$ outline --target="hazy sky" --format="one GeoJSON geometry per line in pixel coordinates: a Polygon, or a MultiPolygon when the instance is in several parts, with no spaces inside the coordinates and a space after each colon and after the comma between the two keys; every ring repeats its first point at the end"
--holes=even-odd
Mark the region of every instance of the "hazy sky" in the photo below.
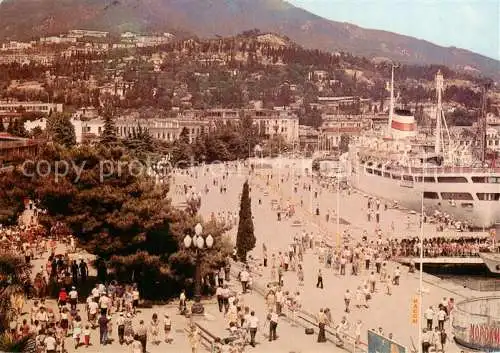
{"type": "Polygon", "coordinates": [[[496,59],[500,59],[500,0],[286,0],[291,3],[323,17],[337,21],[353,23],[362,27],[386,30],[427,40],[436,44],[444,46],[453,46],[468,49],[496,59]]]}

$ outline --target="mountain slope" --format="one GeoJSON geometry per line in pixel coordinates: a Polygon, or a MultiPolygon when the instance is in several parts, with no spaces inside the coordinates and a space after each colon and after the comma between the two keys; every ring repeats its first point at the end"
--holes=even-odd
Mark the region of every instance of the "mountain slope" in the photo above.
{"type": "Polygon", "coordinates": [[[0,5],[0,38],[24,39],[58,33],[75,28],[98,29],[116,32],[128,30],[137,31],[180,31],[192,33],[199,36],[231,35],[250,29],[257,28],[263,31],[271,31],[285,35],[305,47],[326,50],[339,50],[369,57],[385,57],[404,62],[424,64],[443,64],[455,69],[471,68],[480,70],[482,74],[500,79],[500,62],[490,58],[462,49],[442,47],[423,40],[384,31],[365,29],[351,24],[332,21],[317,16],[281,0],[21,0],[4,0],[0,5]]]}

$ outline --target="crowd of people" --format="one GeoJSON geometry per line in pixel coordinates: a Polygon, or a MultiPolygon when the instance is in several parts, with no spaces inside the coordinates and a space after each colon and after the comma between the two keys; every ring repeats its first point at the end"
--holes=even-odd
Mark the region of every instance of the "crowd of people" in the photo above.
{"type": "MultiPolygon", "coordinates": [[[[475,257],[479,256],[479,252],[488,251],[491,246],[491,242],[489,238],[480,239],[476,237],[463,237],[452,239],[441,237],[435,237],[437,238],[423,239],[423,249],[424,257],[475,257]]],[[[415,237],[398,240],[396,239],[391,241],[389,245],[392,250],[393,256],[414,257],[418,257],[420,253],[420,246],[419,239],[415,237]]]]}
{"type": "MultiPolygon", "coordinates": [[[[374,234],[363,233],[360,239],[354,239],[350,230],[344,231],[336,245],[332,245],[318,232],[297,232],[291,243],[271,252],[263,245],[261,258],[242,268],[238,275],[240,287],[236,289],[229,284],[230,264],[215,271],[203,281],[214,287],[219,311],[223,314],[229,336],[215,342],[215,349],[221,352],[241,352],[248,346],[254,346],[258,343],[257,332],[264,331],[266,339],[272,342],[278,338],[278,328],[283,316],[295,322],[298,316],[307,313],[302,302],[306,271],[310,276],[312,270],[304,260],[305,255],[315,254],[315,290],[332,290],[324,275],[329,272],[341,277],[350,276],[352,285],[334,300],[325,304],[314,314],[310,314],[318,329],[316,342],[320,343],[334,339],[340,346],[346,339],[360,345],[364,323],[360,320],[352,320],[349,314],[353,311],[365,312],[375,296],[384,295],[390,296],[404,279],[401,268],[389,261],[397,256],[418,256],[419,244],[416,238],[392,239],[383,235],[379,227],[381,213],[389,208],[378,199],[368,199],[368,221],[374,223],[376,230],[374,234]],[[255,275],[265,279],[264,297],[265,309],[260,312],[247,303],[246,297],[257,285],[255,275]],[[332,307],[342,307],[343,314],[335,317],[332,307]],[[297,281],[290,281],[291,276],[296,276],[297,281]]],[[[140,293],[136,285],[119,283],[115,281],[98,283],[87,293],[87,288],[90,264],[82,257],[75,255],[76,247],[75,240],[68,235],[63,225],[59,224],[47,232],[38,225],[22,226],[0,229],[1,246],[4,251],[22,252],[28,264],[34,259],[47,258],[44,266],[34,269],[33,302],[28,317],[21,317],[23,304],[18,297],[12,298],[19,315],[10,323],[9,334],[16,338],[34,334],[36,351],[50,353],[63,352],[70,347],[76,350],[93,345],[119,344],[133,353],[145,353],[149,345],[172,344],[172,320],[168,311],[152,312],[149,321],[139,314],[140,293]],[[48,300],[56,287],[57,304],[48,300]],[[63,244],[64,251],[57,253],[58,244],[63,244]]],[[[444,351],[448,339],[444,324],[453,312],[454,300],[444,298],[440,304],[425,311],[426,329],[423,335],[422,348],[425,353],[431,348],[444,351]]],[[[474,238],[447,239],[440,237],[424,241],[424,256],[475,256],[488,242],[474,238]]],[[[210,216],[230,227],[237,225],[237,213],[230,210],[220,210],[210,216]]],[[[204,187],[205,194],[213,190],[223,194],[227,192],[226,184],[228,176],[227,171],[204,187]]],[[[197,325],[190,323],[187,335],[194,353],[200,345],[200,335],[197,325]]],[[[316,190],[308,181],[301,186],[312,193],[313,200],[317,200],[322,191],[331,187],[328,183],[316,190]]],[[[282,211],[287,218],[294,218],[295,207],[291,203],[284,207],[275,207],[280,221],[282,211]]],[[[199,195],[189,184],[179,184],[174,191],[180,195],[199,195]]],[[[337,215],[332,210],[321,211],[318,200],[315,215],[324,217],[328,223],[337,215]]],[[[182,291],[179,300],[179,314],[188,314],[186,293],[182,291]]],[[[389,338],[393,337],[380,326],[377,332],[389,338]]],[[[272,176],[265,182],[269,186],[272,176]]],[[[258,199],[258,206],[262,205],[262,199],[258,199]]],[[[290,177],[282,176],[281,182],[290,177]]]]}

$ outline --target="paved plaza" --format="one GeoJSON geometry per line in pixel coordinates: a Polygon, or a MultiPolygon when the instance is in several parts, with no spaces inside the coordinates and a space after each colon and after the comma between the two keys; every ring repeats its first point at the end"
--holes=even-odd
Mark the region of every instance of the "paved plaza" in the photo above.
{"type": "MultiPolygon", "coordinates": [[[[304,233],[313,234],[316,244],[313,249],[305,251],[302,263],[304,270],[304,281],[302,286],[295,271],[284,272],[284,290],[300,293],[301,310],[315,317],[321,308],[330,308],[333,324],[328,329],[335,332],[335,326],[344,316],[350,324],[347,334],[351,337],[355,336],[354,323],[361,319],[361,346],[357,347],[356,352],[366,351],[367,329],[382,329],[386,335],[392,334],[395,341],[407,347],[409,353],[414,345],[418,347],[418,325],[411,323],[411,301],[418,293],[418,272],[410,274],[405,266],[401,266],[401,285],[392,287],[392,295],[387,295],[379,282],[368,308],[356,308],[354,294],[361,283],[369,278],[370,271],[362,269],[358,276],[351,275],[349,268],[344,276],[319,261],[319,254],[326,245],[337,249],[344,245],[344,238],[336,234],[350,233],[350,245],[360,242],[363,234],[367,235],[369,241],[375,240],[376,223],[367,219],[367,195],[342,190],[339,196],[334,188],[321,186],[307,176],[294,176],[288,168],[255,170],[252,174],[243,166],[229,168],[229,174],[225,176],[226,167],[204,168],[174,174],[170,191],[173,204],[182,207],[187,199],[183,191],[185,185],[203,196],[199,214],[206,220],[212,217],[227,218],[227,214],[238,215],[240,195],[244,181],[249,180],[251,189],[252,209],[257,245],[249,254],[254,289],[248,293],[239,295],[241,306],[254,310],[260,322],[256,347],[246,346],[245,351],[254,352],[313,353],[354,351],[353,340],[345,340],[345,349],[337,347],[333,342],[317,343],[317,327],[314,335],[306,335],[303,328],[314,326],[303,321],[290,319],[290,312],[285,310],[286,316],[279,319],[277,341],[269,342],[267,321],[268,305],[263,295],[267,290],[267,285],[273,281],[270,268],[262,266],[263,244],[267,249],[268,257],[286,251],[295,238],[304,233]],[[344,294],[347,288],[353,295],[351,310],[348,314],[344,312],[344,294]],[[295,210],[290,218],[283,215],[278,221],[277,206],[286,207],[295,210]],[[316,288],[317,274],[320,268],[323,274],[324,288],[316,288]],[[337,211],[341,221],[338,227],[336,221],[337,211]],[[331,215],[328,221],[325,215],[327,211],[331,215]],[[319,215],[315,214],[318,207],[319,215]]],[[[171,317],[173,342],[154,345],[148,342],[147,351],[151,353],[160,352],[191,352],[191,347],[187,332],[191,320],[179,314],[177,300],[169,304],[140,310],[133,320],[134,326],[142,319],[148,326],[154,312],[161,318],[166,313],[171,317]]],[[[381,207],[381,220],[379,225],[384,237],[396,237],[419,236],[419,214],[404,210],[381,207]]],[[[480,293],[424,273],[423,309],[436,305],[445,297],[453,297],[458,302],[466,298],[491,294],[484,292],[480,293]]],[[[205,315],[193,317],[194,321],[213,335],[224,338],[229,336],[228,318],[221,313],[215,299],[205,301],[205,315]]],[[[130,346],[118,344],[116,326],[111,335],[112,345],[100,346],[97,331],[93,329],[90,348],[80,347],[77,351],[117,353],[130,350],[130,346]]],[[[233,264],[233,277],[228,285],[234,293],[241,293],[241,285],[234,275],[239,271],[241,265],[233,264]]],[[[450,340],[446,352],[458,353],[462,350],[450,340]]],[[[33,261],[35,271],[45,265],[46,258],[40,258],[33,261]]],[[[435,225],[424,224],[424,232],[427,236],[435,233],[435,225]]],[[[68,352],[76,352],[71,337],[65,340],[68,352]]],[[[89,264],[93,257],[83,252],[78,252],[71,257],[85,257],[89,264]]],[[[392,274],[399,264],[388,262],[388,272],[392,274]]],[[[237,226],[226,234],[235,242],[237,226]]],[[[85,304],[81,303],[78,307],[80,314],[86,317],[85,304]]],[[[46,304],[56,312],[57,308],[55,301],[51,300],[46,304]]],[[[64,253],[67,249],[59,243],[56,253],[64,253]]],[[[449,319],[444,326],[451,337],[451,329],[449,319]]],[[[111,313],[112,322],[118,321],[118,313],[111,313]]],[[[31,300],[25,307],[25,313],[30,311],[31,300]]],[[[90,275],[95,275],[95,269],[90,269],[90,275]]],[[[329,340],[336,340],[328,333],[329,340]]],[[[24,217],[31,217],[27,212],[24,217]]]]}
{"type": "MultiPolygon", "coordinates": [[[[233,171],[229,178],[222,180],[222,173],[215,171],[207,172],[198,170],[190,176],[186,175],[176,175],[175,180],[177,184],[185,183],[200,191],[207,185],[210,191],[203,195],[200,213],[206,218],[221,212],[239,212],[239,195],[244,181],[249,178],[251,187],[252,208],[257,243],[255,248],[249,255],[259,260],[262,256],[262,243],[267,247],[269,255],[283,251],[302,231],[311,232],[318,238],[324,236],[325,241],[335,246],[339,245],[336,231],[337,225],[334,217],[327,223],[323,214],[328,209],[336,212],[336,191],[323,189],[304,176],[293,178],[290,170],[261,170],[249,175],[248,171],[242,168],[238,172],[233,171]],[[282,204],[293,204],[295,208],[295,215],[288,219],[284,217],[279,222],[273,206],[276,202],[282,204]],[[228,188],[225,194],[211,184],[214,178],[228,188]],[[320,215],[316,216],[313,211],[316,207],[320,207],[320,215]],[[311,184],[311,191],[302,187],[304,183],[311,184]],[[318,192],[317,198],[313,195],[318,192]],[[272,179],[267,178],[272,174],[272,179]]],[[[401,285],[393,287],[392,295],[387,295],[379,288],[370,303],[369,309],[359,309],[354,307],[347,316],[349,322],[356,322],[359,318],[363,323],[362,340],[366,341],[366,330],[382,328],[385,333],[392,333],[395,340],[408,347],[418,344],[418,326],[410,323],[410,309],[412,300],[418,293],[418,272],[410,275],[406,267],[402,267],[401,285]]],[[[359,276],[341,276],[332,269],[327,269],[318,263],[318,255],[314,252],[307,252],[303,260],[305,275],[304,287],[299,285],[296,272],[284,272],[285,289],[300,291],[302,305],[305,310],[314,314],[321,308],[330,308],[334,322],[339,322],[344,315],[343,295],[347,288],[354,294],[358,285],[368,277],[369,273],[363,270],[359,276]],[[316,274],[321,267],[323,272],[324,289],[316,289],[316,274]]],[[[340,216],[345,224],[340,224],[340,232],[348,229],[355,241],[359,241],[365,229],[369,236],[374,238],[375,223],[367,221],[366,212],[366,196],[353,192],[341,191],[340,200],[340,216]]],[[[430,275],[424,274],[424,289],[423,308],[436,305],[444,298],[454,297],[456,302],[469,297],[489,295],[485,292],[476,293],[468,289],[430,275]]],[[[418,235],[419,231],[419,215],[408,211],[396,209],[390,209],[381,212],[381,226],[384,236],[400,237],[418,235]]],[[[308,341],[316,348],[315,336],[306,336],[301,329],[294,342],[308,341]]],[[[270,280],[270,268],[260,268],[261,277],[257,281],[264,286],[270,280]]],[[[425,235],[435,232],[433,225],[424,224],[425,235]]],[[[447,352],[461,352],[452,342],[448,347],[447,352]]],[[[393,271],[398,264],[389,263],[389,274],[393,271]]],[[[448,320],[446,325],[447,333],[452,332],[448,320]]],[[[231,236],[235,239],[236,227],[231,232],[231,236]]]]}

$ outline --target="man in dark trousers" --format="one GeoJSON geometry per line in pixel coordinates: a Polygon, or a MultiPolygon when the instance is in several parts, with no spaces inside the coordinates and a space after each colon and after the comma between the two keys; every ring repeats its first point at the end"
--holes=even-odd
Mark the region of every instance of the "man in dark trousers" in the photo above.
{"type": "Polygon", "coordinates": [[[76,285],[77,285],[78,281],[78,266],[75,260],[73,260],[71,265],[71,269],[73,284],[76,285]]]}
{"type": "Polygon", "coordinates": [[[105,314],[102,314],[98,320],[100,336],[100,344],[102,345],[106,345],[108,340],[108,324],[109,320],[105,314]]]}
{"type": "Polygon", "coordinates": [[[253,347],[255,347],[255,337],[257,332],[259,320],[258,319],[255,315],[255,311],[251,311],[249,320],[248,324],[250,335],[250,345],[253,347]]]}
{"type": "Polygon", "coordinates": [[[142,345],[143,353],[146,353],[147,339],[147,329],[145,325],[143,320],[140,320],[139,326],[137,330],[138,339],[141,343],[142,345]]]}
{"type": "Polygon", "coordinates": [[[82,259],[80,260],[79,269],[81,280],[82,283],[85,283],[88,275],[88,267],[85,261],[85,260],[82,259]]]}
{"type": "Polygon", "coordinates": [[[323,289],[323,279],[321,269],[319,269],[318,272],[317,283],[316,287],[319,288],[323,289]]]}
{"type": "Polygon", "coordinates": [[[272,308],[268,316],[269,322],[269,341],[272,341],[277,339],[277,333],[278,317],[277,312],[276,314],[272,308]]]}

